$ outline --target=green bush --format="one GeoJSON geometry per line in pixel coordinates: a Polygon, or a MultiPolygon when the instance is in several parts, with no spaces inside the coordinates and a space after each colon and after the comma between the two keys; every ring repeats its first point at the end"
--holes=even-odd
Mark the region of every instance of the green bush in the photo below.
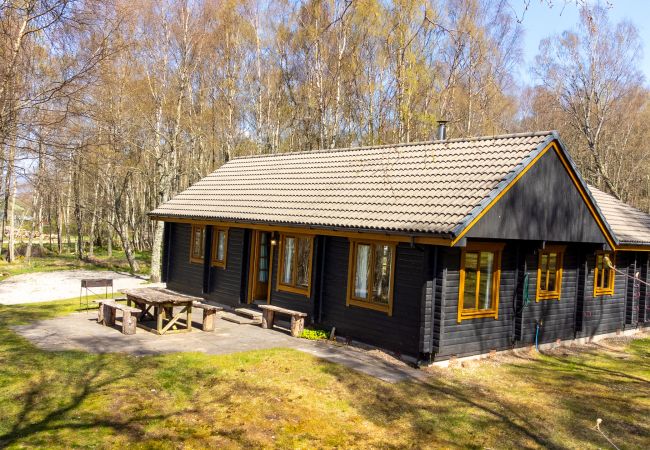
{"type": "Polygon", "coordinates": [[[310,340],[314,340],[329,339],[330,332],[325,330],[319,329],[304,329],[300,337],[306,339],[310,340]]]}

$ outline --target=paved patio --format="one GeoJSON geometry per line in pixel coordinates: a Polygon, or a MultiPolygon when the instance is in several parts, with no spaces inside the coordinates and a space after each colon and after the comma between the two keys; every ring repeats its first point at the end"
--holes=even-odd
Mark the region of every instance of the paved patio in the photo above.
{"type": "Polygon", "coordinates": [[[280,330],[268,330],[252,325],[240,325],[221,319],[216,320],[216,331],[207,333],[196,329],[192,332],[158,336],[139,328],[135,335],[123,335],[117,328],[110,328],[96,323],[97,311],[89,311],[37,322],[26,325],[14,327],[15,331],[41,348],[47,350],[81,350],[96,353],[121,352],[137,355],[143,355],[193,351],[216,355],[272,348],[290,348],[305,352],[331,362],[338,363],[388,382],[396,382],[409,379],[422,379],[427,376],[424,372],[396,362],[390,362],[359,349],[328,342],[311,341],[295,338],[280,330]]]}

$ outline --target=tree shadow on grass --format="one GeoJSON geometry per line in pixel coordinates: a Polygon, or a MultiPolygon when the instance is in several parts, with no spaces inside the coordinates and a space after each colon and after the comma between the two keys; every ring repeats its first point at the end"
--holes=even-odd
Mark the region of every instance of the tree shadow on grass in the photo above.
{"type": "Polygon", "coordinates": [[[425,381],[391,384],[378,382],[369,384],[364,376],[351,372],[343,367],[324,362],[322,370],[334,376],[353,394],[363,392],[363,395],[355,395],[356,400],[353,406],[367,419],[381,426],[390,426],[390,422],[406,419],[412,428],[407,431],[411,443],[426,442],[430,445],[480,447],[492,445],[480,434],[489,427],[497,427],[506,433],[499,445],[523,448],[534,448],[541,446],[548,448],[562,448],[562,445],[555,443],[550,433],[544,431],[530,421],[525,411],[485,391],[485,386],[472,384],[459,385],[434,376],[425,381]]]}
{"type": "MultiPolygon", "coordinates": [[[[590,356],[583,358],[546,357],[532,360],[522,356],[520,361],[503,363],[495,369],[479,367],[475,373],[470,368],[452,372],[438,372],[422,383],[368,383],[367,379],[344,368],[324,362],[322,370],[334,376],[355,398],[354,406],[364,417],[378,425],[385,427],[405,419],[409,426],[404,432],[409,434],[409,442],[425,442],[439,446],[489,446],[527,448],[565,448],[568,440],[584,443],[586,447],[601,447],[609,445],[593,428],[597,418],[603,417],[612,436],[631,447],[643,448],[643,443],[650,442],[650,429],[644,418],[649,416],[646,399],[650,397],[649,381],[631,371],[619,370],[617,366],[601,367],[590,361],[590,356]]],[[[641,361],[627,361],[600,353],[596,356],[606,365],[610,358],[618,364],[635,364],[641,361]]]]}
{"type": "MultiPolygon", "coordinates": [[[[106,418],[74,421],[65,417],[79,407],[88,397],[101,391],[122,380],[135,376],[138,372],[135,367],[115,375],[113,360],[108,355],[101,355],[92,358],[90,362],[83,367],[85,374],[81,379],[75,380],[74,392],[54,407],[44,399],[56,395],[56,389],[42,376],[18,397],[21,404],[21,409],[16,415],[13,424],[9,430],[0,437],[0,446],[7,446],[40,433],[66,429],[78,430],[99,427],[108,427],[135,438],[139,435],[141,425],[147,421],[164,419],[169,415],[162,414],[142,416],[135,419],[127,418],[123,420],[110,418],[110,413],[106,414],[106,418]]],[[[36,367],[34,372],[41,372],[45,367],[36,367]]]]}

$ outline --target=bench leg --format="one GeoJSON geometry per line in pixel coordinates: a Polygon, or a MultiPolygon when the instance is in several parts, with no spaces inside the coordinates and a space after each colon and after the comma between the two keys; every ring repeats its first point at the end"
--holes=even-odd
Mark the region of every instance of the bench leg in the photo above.
{"type": "Polygon", "coordinates": [[[98,307],[98,316],[97,321],[98,323],[103,324],[104,322],[104,306],[101,302],[98,307]]]}
{"type": "Polygon", "coordinates": [[[107,326],[114,326],[115,324],[115,316],[116,312],[114,308],[109,305],[103,305],[103,310],[104,324],[107,326]]]}
{"type": "Polygon", "coordinates": [[[301,317],[292,316],[291,321],[291,335],[294,337],[300,337],[304,329],[304,319],[305,318],[301,317]]]}
{"type": "Polygon", "coordinates": [[[261,327],[265,329],[272,329],[274,324],[274,312],[269,310],[264,309],[263,311],[261,327]]]}
{"type": "Polygon", "coordinates": [[[132,335],[136,333],[137,317],[130,312],[126,310],[123,314],[122,325],[122,333],[126,335],[132,335]]]}
{"type": "Polygon", "coordinates": [[[215,321],[216,311],[213,311],[203,310],[203,317],[202,330],[207,332],[211,332],[214,331],[215,327],[215,321]]]}

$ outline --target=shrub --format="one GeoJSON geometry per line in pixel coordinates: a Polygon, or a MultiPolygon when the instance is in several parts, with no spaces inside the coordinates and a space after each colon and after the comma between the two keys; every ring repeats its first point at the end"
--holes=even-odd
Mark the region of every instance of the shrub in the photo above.
{"type": "Polygon", "coordinates": [[[314,340],[329,339],[330,332],[325,330],[319,329],[304,329],[300,337],[306,339],[310,340],[314,340]]]}

